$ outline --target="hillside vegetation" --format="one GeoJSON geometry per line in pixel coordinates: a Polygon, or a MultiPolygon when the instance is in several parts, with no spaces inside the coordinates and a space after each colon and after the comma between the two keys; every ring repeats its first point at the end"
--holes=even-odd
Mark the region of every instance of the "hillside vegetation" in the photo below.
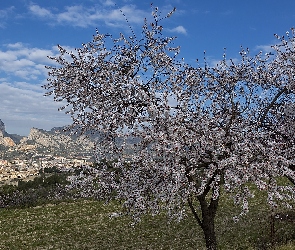
{"type": "MultiPolygon", "coordinates": [[[[85,200],[79,200],[74,202],[62,202],[58,204],[44,204],[40,206],[24,208],[0,209],[0,249],[206,249],[202,231],[196,224],[190,213],[187,218],[178,223],[167,219],[165,215],[143,217],[141,222],[133,226],[130,218],[125,216],[118,217],[117,214],[120,209],[120,204],[114,201],[106,205],[102,201],[85,200]]],[[[271,248],[270,217],[271,212],[266,204],[260,202],[263,194],[257,192],[257,196],[253,200],[250,212],[237,223],[233,222],[233,216],[241,212],[233,204],[228,195],[223,195],[220,208],[216,223],[216,230],[220,249],[264,249],[271,248]]],[[[295,245],[291,243],[295,236],[295,224],[289,222],[276,220],[275,225],[275,233],[276,249],[294,249],[295,245]]],[[[281,207],[276,212],[287,213],[281,207]]]]}

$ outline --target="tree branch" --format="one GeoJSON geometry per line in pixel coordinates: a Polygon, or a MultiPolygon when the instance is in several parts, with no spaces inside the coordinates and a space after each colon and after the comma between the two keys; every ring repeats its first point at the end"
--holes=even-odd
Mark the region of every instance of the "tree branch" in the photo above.
{"type": "Polygon", "coordinates": [[[273,107],[275,103],[281,95],[285,93],[287,90],[286,86],[285,88],[281,89],[274,98],[271,102],[266,108],[261,117],[259,120],[259,121],[261,125],[264,121],[267,115],[267,114],[272,107],[273,107]]]}
{"type": "Polygon", "coordinates": [[[192,200],[189,196],[188,201],[188,203],[191,210],[194,216],[201,228],[202,228],[202,222],[199,217],[197,213],[194,208],[193,203],[192,205],[192,200]]]}

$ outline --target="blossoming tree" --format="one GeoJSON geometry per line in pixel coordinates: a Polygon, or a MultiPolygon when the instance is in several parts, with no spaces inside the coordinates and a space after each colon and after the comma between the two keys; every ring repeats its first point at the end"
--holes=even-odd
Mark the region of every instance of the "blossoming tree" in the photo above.
{"type": "Polygon", "coordinates": [[[59,45],[60,56],[51,58],[59,66],[48,66],[49,73],[48,84],[44,86],[56,101],[66,101],[66,106],[60,107],[72,116],[74,129],[78,126],[81,131],[100,131],[100,142],[96,149],[97,159],[116,159],[113,164],[114,172],[104,165],[95,173],[99,178],[99,193],[104,197],[115,193],[117,198],[123,199],[125,208],[138,221],[141,215],[147,213],[157,214],[165,209],[170,217],[181,219],[189,206],[198,224],[202,228],[208,249],[217,249],[217,244],[214,227],[214,221],[221,191],[232,192],[235,203],[241,205],[243,214],[248,211],[248,201],[252,195],[249,185],[256,185],[259,190],[265,190],[268,194],[269,205],[276,206],[278,200],[282,199],[286,201],[294,199],[294,185],[279,186],[276,181],[276,177],[285,176],[295,183],[295,178],[292,168],[294,161],[294,118],[293,114],[294,64],[293,34],[287,39],[281,39],[280,45],[274,46],[274,55],[261,55],[251,56],[247,49],[241,49],[241,60],[237,63],[223,58],[218,65],[211,67],[207,64],[197,67],[189,65],[179,58],[179,47],[174,46],[175,38],[164,36],[161,22],[171,15],[173,11],[163,18],[158,13],[158,9],[154,7],[152,24],[144,21],[141,35],[129,37],[121,34],[117,39],[110,35],[97,32],[92,41],[73,51],[67,51],[59,45]]]}

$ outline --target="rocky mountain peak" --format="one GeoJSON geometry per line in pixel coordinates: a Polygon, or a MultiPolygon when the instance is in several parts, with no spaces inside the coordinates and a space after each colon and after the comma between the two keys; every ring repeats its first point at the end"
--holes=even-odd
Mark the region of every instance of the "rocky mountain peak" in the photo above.
{"type": "Polygon", "coordinates": [[[0,130],[2,133],[3,135],[5,132],[5,125],[0,118],[0,130]]]}
{"type": "Polygon", "coordinates": [[[8,146],[10,147],[14,146],[19,143],[19,141],[24,137],[16,134],[10,134],[6,132],[5,126],[4,122],[0,119],[0,145],[8,146]]]}
{"type": "Polygon", "coordinates": [[[31,128],[29,135],[25,137],[20,141],[22,145],[30,144],[30,145],[34,144],[37,148],[44,147],[57,150],[65,149],[63,150],[71,149],[74,151],[78,151],[82,149],[87,151],[92,150],[94,146],[94,142],[88,139],[83,136],[76,137],[71,135],[64,132],[60,129],[53,129],[48,131],[41,129],[35,128],[31,128]]]}
{"type": "Polygon", "coordinates": [[[5,125],[1,119],[0,120],[0,145],[11,147],[16,145],[15,144],[13,140],[9,137],[8,137],[6,132],[5,129],[5,125]]]}
{"type": "Polygon", "coordinates": [[[13,140],[9,137],[7,137],[4,135],[5,129],[3,133],[1,129],[0,131],[0,145],[2,145],[6,147],[11,147],[15,146],[15,144],[13,140]]]}
{"type": "Polygon", "coordinates": [[[35,128],[31,128],[30,132],[28,136],[28,140],[35,140],[35,139],[40,137],[41,135],[42,137],[42,133],[39,129],[35,128]]]}

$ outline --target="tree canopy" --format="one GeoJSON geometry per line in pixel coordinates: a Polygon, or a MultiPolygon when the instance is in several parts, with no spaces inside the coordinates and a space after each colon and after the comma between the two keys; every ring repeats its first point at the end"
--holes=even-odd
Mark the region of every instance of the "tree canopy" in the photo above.
{"type": "Polygon", "coordinates": [[[249,186],[254,184],[259,190],[267,191],[269,205],[275,206],[280,202],[294,201],[294,118],[295,114],[294,105],[294,29],[284,37],[278,37],[278,44],[273,46],[273,53],[251,55],[249,49],[241,48],[239,60],[228,60],[225,55],[217,65],[199,62],[198,66],[189,65],[179,56],[180,48],[174,45],[175,38],[166,36],[162,24],[175,10],[163,18],[158,14],[158,10],[154,7],[152,24],[145,20],[140,35],[125,36],[121,33],[117,39],[109,34],[100,34],[98,30],[92,41],[73,51],[69,51],[59,46],[60,56],[51,58],[57,65],[47,67],[49,71],[48,84],[44,86],[56,101],[66,101],[67,105],[62,108],[73,117],[73,128],[78,126],[82,131],[95,130],[101,133],[100,142],[96,149],[97,159],[116,159],[112,167],[118,171],[112,171],[104,164],[97,172],[101,195],[116,193],[116,197],[124,200],[124,207],[138,220],[143,213],[157,214],[164,209],[171,216],[180,220],[185,213],[185,206],[189,205],[198,223],[203,229],[208,249],[216,249],[216,240],[214,232],[214,221],[221,189],[231,193],[235,203],[241,206],[243,215],[248,211],[248,203],[253,194],[249,186]],[[279,185],[276,178],[284,176],[291,180],[290,184],[279,185]],[[196,203],[201,207],[201,214],[197,213],[196,203]]]}

